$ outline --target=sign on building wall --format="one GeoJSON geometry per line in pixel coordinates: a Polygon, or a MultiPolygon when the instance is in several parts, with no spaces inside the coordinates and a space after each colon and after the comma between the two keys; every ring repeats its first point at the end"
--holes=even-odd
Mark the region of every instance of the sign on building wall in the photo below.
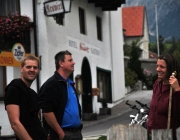
{"type": "Polygon", "coordinates": [[[17,43],[13,46],[12,51],[13,52],[0,52],[0,66],[20,66],[22,59],[28,54],[25,54],[25,50],[23,46],[21,45],[23,44],[17,43]]]}
{"type": "Polygon", "coordinates": [[[59,13],[63,13],[64,11],[62,3],[62,1],[57,0],[55,1],[50,1],[44,2],[45,12],[46,15],[49,16],[54,15],[59,13]]]}
{"type": "Polygon", "coordinates": [[[101,56],[101,50],[99,48],[92,45],[76,39],[71,37],[68,37],[67,39],[68,43],[68,47],[75,49],[82,52],[87,53],[91,55],[101,56]]]}

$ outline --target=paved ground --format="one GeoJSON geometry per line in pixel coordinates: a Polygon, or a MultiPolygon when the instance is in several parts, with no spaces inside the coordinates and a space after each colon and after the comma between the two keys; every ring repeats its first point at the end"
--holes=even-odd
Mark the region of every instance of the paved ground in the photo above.
{"type": "MultiPolygon", "coordinates": [[[[109,119],[113,119],[113,118],[121,115],[131,110],[132,110],[132,109],[124,103],[128,100],[129,100],[129,103],[135,105],[133,104],[138,104],[134,102],[136,101],[134,100],[137,100],[143,103],[148,105],[148,107],[152,96],[152,90],[137,90],[139,91],[134,91],[128,94],[124,97],[120,103],[111,108],[111,115],[99,115],[97,116],[97,120],[89,121],[84,121],[82,122],[84,126],[85,127],[86,127],[99,123],[107,121],[109,119]]],[[[83,140],[97,140],[99,136],[87,136],[86,138],[85,136],[83,140]]]]}

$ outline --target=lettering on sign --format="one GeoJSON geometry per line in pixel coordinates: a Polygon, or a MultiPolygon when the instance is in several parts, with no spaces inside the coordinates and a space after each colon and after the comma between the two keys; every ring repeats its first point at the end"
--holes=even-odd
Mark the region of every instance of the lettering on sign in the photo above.
{"type": "Polygon", "coordinates": [[[11,57],[0,56],[0,64],[3,65],[1,64],[8,65],[12,65],[13,63],[13,58],[11,57]]]}
{"type": "Polygon", "coordinates": [[[46,2],[44,3],[47,16],[48,15],[52,15],[64,12],[63,5],[62,6],[62,1],[54,1],[50,2],[46,2]]]}
{"type": "Polygon", "coordinates": [[[89,52],[89,47],[87,47],[84,45],[86,44],[81,42],[80,44],[80,48],[79,49],[87,52],[88,54],[89,52]]]}
{"type": "Polygon", "coordinates": [[[100,50],[94,49],[96,48],[91,48],[91,52],[92,54],[100,56],[100,50]]]}
{"type": "Polygon", "coordinates": [[[16,43],[13,47],[13,53],[14,57],[17,61],[21,61],[24,57],[25,53],[25,51],[23,47],[20,43],[16,43]]]}
{"type": "Polygon", "coordinates": [[[74,48],[78,48],[77,45],[77,43],[75,41],[69,40],[69,46],[74,48]]]}

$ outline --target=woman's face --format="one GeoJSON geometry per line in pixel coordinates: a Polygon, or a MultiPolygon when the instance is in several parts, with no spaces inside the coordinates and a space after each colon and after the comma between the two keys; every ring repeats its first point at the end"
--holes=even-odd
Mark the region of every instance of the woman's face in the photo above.
{"type": "Polygon", "coordinates": [[[166,79],[167,71],[167,66],[166,62],[162,59],[158,59],[157,62],[157,66],[156,70],[158,75],[158,78],[162,80],[168,80],[166,79]]]}

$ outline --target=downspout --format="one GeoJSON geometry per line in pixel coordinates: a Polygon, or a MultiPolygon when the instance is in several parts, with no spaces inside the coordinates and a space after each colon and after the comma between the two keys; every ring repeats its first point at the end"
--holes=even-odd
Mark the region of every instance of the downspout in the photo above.
{"type": "MultiPolygon", "coordinates": [[[[108,11],[109,21],[108,20],[109,24],[109,32],[110,46],[111,60],[111,65],[112,69],[111,76],[111,82],[113,86],[114,84],[114,73],[113,60],[113,52],[112,47],[113,49],[112,42],[112,29],[111,25],[112,27],[111,20],[111,11],[108,11]]],[[[114,88],[112,85],[112,93],[114,93],[114,88]]],[[[112,97],[112,101],[113,101],[114,97],[112,97]]],[[[111,95],[113,96],[113,94],[111,95]]]]}
{"type": "MultiPolygon", "coordinates": [[[[37,38],[37,26],[36,13],[36,0],[31,1],[33,2],[33,20],[34,34],[34,45],[35,49],[34,47],[35,51],[35,56],[39,57],[37,56],[39,55],[38,52],[37,38]]],[[[36,79],[38,81],[36,82],[37,86],[37,93],[38,91],[40,86],[39,85],[39,73],[36,79]]]]}

